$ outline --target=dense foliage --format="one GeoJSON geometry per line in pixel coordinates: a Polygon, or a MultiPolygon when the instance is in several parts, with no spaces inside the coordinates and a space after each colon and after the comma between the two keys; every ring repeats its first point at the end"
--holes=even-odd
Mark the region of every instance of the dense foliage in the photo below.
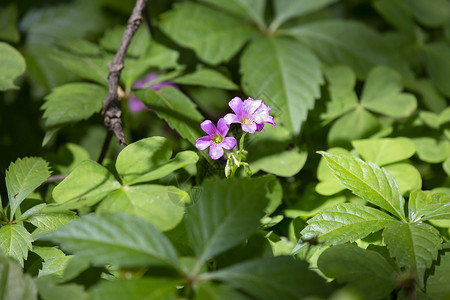
{"type": "Polygon", "coordinates": [[[117,52],[135,1],[109,0],[35,1],[23,0],[0,3],[0,170],[2,174],[0,216],[0,299],[304,299],[450,299],[450,286],[450,2],[446,0],[166,0],[148,1],[142,24],[131,41],[120,78],[119,92],[123,128],[128,146],[120,146],[103,125],[102,104],[108,94],[108,64],[117,52]]]}

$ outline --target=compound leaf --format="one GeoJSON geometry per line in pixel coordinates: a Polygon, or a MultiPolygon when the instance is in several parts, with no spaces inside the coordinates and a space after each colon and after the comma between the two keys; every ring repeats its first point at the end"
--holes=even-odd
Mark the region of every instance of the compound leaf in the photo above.
{"type": "Polygon", "coordinates": [[[28,255],[28,250],[31,250],[32,246],[32,238],[31,234],[27,231],[23,225],[19,224],[14,224],[10,225],[5,225],[0,228],[0,248],[4,253],[13,258],[17,260],[23,268],[23,259],[26,259],[28,255]]]}

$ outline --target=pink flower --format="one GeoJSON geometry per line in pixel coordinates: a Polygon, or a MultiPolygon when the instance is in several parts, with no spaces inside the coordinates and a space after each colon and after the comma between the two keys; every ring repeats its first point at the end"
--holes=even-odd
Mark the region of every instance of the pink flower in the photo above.
{"type": "MultiPolygon", "coordinates": [[[[141,111],[145,109],[147,109],[144,103],[132,94],[129,99],[129,107],[130,111],[136,113],[141,111]]],[[[159,75],[158,73],[150,73],[142,80],[136,80],[133,86],[133,87],[137,89],[141,89],[148,83],[156,79],[159,75]]],[[[151,85],[147,88],[150,89],[156,90],[161,88],[165,86],[172,86],[176,88],[178,88],[178,86],[170,82],[162,82],[151,85]]]]}
{"type": "Polygon", "coordinates": [[[237,143],[236,139],[232,137],[226,137],[229,129],[229,126],[225,120],[222,118],[218,120],[217,127],[209,120],[206,120],[200,124],[203,131],[204,131],[209,135],[200,138],[196,140],[196,146],[199,150],[203,150],[210,147],[209,154],[212,159],[216,160],[223,156],[224,152],[223,148],[229,150],[233,149],[237,143]]]}
{"type": "Polygon", "coordinates": [[[242,124],[242,130],[252,134],[256,132],[259,132],[263,129],[264,125],[263,123],[269,123],[276,127],[276,125],[272,116],[270,116],[269,112],[271,108],[263,103],[262,100],[256,100],[249,98],[243,102],[239,97],[234,97],[229,103],[230,108],[234,111],[234,114],[228,113],[224,118],[229,126],[232,123],[238,123],[242,124]]]}

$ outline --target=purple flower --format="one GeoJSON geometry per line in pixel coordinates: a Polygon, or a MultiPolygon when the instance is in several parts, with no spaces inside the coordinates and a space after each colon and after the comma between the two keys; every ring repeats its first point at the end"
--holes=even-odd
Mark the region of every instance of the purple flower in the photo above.
{"type": "MultiPolygon", "coordinates": [[[[142,101],[137,98],[132,94],[129,99],[129,108],[132,112],[136,113],[146,109],[146,107],[142,101]]],[[[133,86],[133,87],[137,89],[141,89],[148,83],[156,79],[159,75],[158,73],[150,73],[142,80],[136,80],[133,86]]],[[[178,88],[178,86],[170,82],[162,82],[151,85],[147,88],[150,89],[156,90],[161,88],[165,86],[172,86],[176,88],[178,88]]]]}
{"type": "Polygon", "coordinates": [[[229,150],[233,149],[237,143],[236,139],[232,137],[225,137],[229,130],[229,126],[225,120],[222,118],[218,120],[217,127],[209,120],[206,120],[200,125],[203,131],[204,131],[209,135],[200,138],[196,140],[196,146],[199,150],[203,150],[210,147],[209,154],[212,159],[216,160],[223,156],[224,152],[223,148],[229,150]]]}
{"type": "Polygon", "coordinates": [[[242,130],[252,134],[256,132],[259,132],[263,129],[264,125],[263,123],[269,123],[276,127],[276,125],[272,116],[270,116],[269,112],[271,108],[263,103],[262,100],[256,100],[249,98],[243,102],[239,97],[234,97],[229,103],[230,108],[234,111],[234,114],[230,113],[224,117],[228,125],[232,123],[238,123],[242,124],[242,130]]]}

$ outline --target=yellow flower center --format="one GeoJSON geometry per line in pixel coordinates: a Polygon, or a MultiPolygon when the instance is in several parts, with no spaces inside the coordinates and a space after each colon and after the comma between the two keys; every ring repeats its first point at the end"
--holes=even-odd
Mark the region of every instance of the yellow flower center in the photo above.
{"type": "Polygon", "coordinates": [[[215,134],[217,135],[215,135],[212,137],[212,141],[216,144],[218,144],[222,143],[223,139],[223,137],[219,135],[215,134]]]}
{"type": "Polygon", "coordinates": [[[247,118],[242,118],[241,121],[244,125],[245,124],[249,125],[253,122],[249,119],[247,118]]]}

